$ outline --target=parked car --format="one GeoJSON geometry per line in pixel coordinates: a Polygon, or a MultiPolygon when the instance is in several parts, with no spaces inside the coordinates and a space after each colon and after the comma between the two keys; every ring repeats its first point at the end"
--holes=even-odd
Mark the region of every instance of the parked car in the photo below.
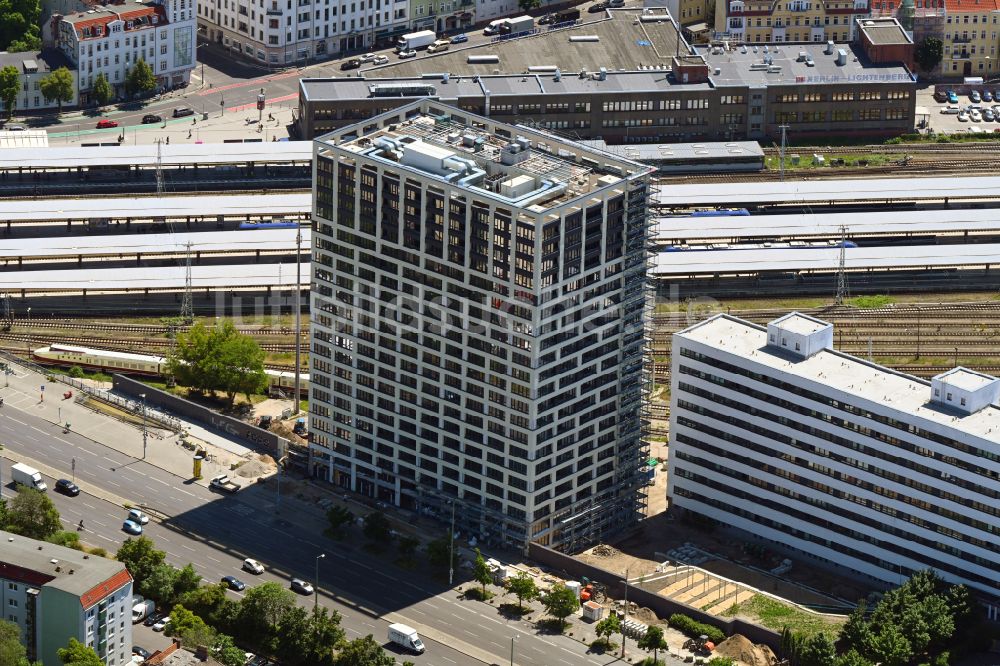
{"type": "Polygon", "coordinates": [[[982,122],[982,115],[978,109],[972,109],[969,114],[969,118],[971,122],[982,122]]]}
{"type": "Polygon", "coordinates": [[[242,568],[247,571],[256,575],[262,574],[264,571],[264,567],[257,561],[251,558],[246,558],[243,562],[242,568]]]}
{"type": "Polygon", "coordinates": [[[192,109],[184,107],[179,107],[174,109],[172,115],[176,118],[181,117],[185,117],[189,116],[194,115],[194,111],[192,109]]]}
{"type": "Polygon", "coordinates": [[[301,579],[293,578],[290,584],[291,589],[296,592],[307,596],[313,594],[314,592],[313,586],[309,583],[301,579]]]}
{"type": "Polygon", "coordinates": [[[151,627],[153,631],[160,632],[164,631],[165,627],[169,624],[171,619],[169,615],[167,615],[162,617],[156,622],[151,627]]]}
{"type": "Polygon", "coordinates": [[[992,122],[996,120],[996,115],[992,108],[987,108],[982,111],[982,116],[983,120],[988,122],[992,122]]]}
{"type": "Polygon", "coordinates": [[[163,117],[155,114],[145,114],[142,119],[142,124],[150,124],[159,123],[163,121],[163,117]]]}
{"type": "Polygon", "coordinates": [[[139,646],[134,645],[132,648],[132,654],[136,655],[144,659],[148,659],[151,653],[147,650],[139,646]]]}
{"type": "Polygon", "coordinates": [[[246,586],[244,582],[233,576],[229,575],[222,577],[221,581],[230,589],[237,591],[243,591],[246,586]]]}
{"type": "Polygon", "coordinates": [[[159,613],[151,614],[143,621],[143,625],[148,627],[152,626],[162,619],[165,615],[165,613],[161,612],[159,613]]]}
{"type": "Polygon", "coordinates": [[[961,110],[959,106],[955,105],[946,105],[940,109],[940,114],[959,114],[961,110]]]}
{"type": "Polygon", "coordinates": [[[64,479],[60,479],[56,481],[54,488],[58,492],[70,496],[76,496],[80,494],[80,490],[78,486],[70,480],[64,479]]]}
{"type": "Polygon", "coordinates": [[[118,127],[118,122],[112,120],[106,119],[102,119],[96,125],[97,129],[113,128],[118,127]]]}
{"type": "Polygon", "coordinates": [[[373,53],[367,53],[359,57],[360,63],[364,63],[376,61],[377,55],[373,53]]]}
{"type": "Polygon", "coordinates": [[[372,64],[377,65],[381,65],[388,64],[389,60],[388,56],[380,54],[376,56],[372,63],[372,64]]]}
{"type": "Polygon", "coordinates": [[[23,125],[19,124],[13,124],[9,123],[4,125],[2,129],[9,131],[27,131],[27,127],[23,125]]]}
{"type": "Polygon", "coordinates": [[[608,0],[607,5],[612,8],[617,8],[624,7],[625,3],[625,0],[608,0]]]}
{"type": "Polygon", "coordinates": [[[131,535],[138,536],[142,534],[142,526],[139,524],[131,520],[125,520],[122,527],[122,530],[131,535]]]}
{"type": "Polygon", "coordinates": [[[969,95],[970,100],[974,103],[979,103],[983,100],[978,90],[972,90],[969,95]]]}
{"type": "Polygon", "coordinates": [[[992,102],[994,98],[992,93],[988,90],[984,90],[982,93],[982,102],[992,102]]]}
{"type": "Polygon", "coordinates": [[[360,67],[362,63],[360,59],[353,58],[342,63],[340,67],[341,71],[346,70],[356,69],[360,67]]]}
{"type": "Polygon", "coordinates": [[[956,92],[950,89],[947,93],[947,101],[952,104],[958,104],[958,97],[956,92]]]}
{"type": "Polygon", "coordinates": [[[450,41],[452,44],[456,44],[468,42],[468,37],[465,33],[461,33],[451,37],[450,41]]]}
{"type": "Polygon", "coordinates": [[[607,9],[607,4],[602,2],[590,6],[588,9],[588,13],[596,13],[601,12],[607,9]]]}
{"type": "Polygon", "coordinates": [[[969,120],[969,115],[967,111],[963,110],[958,114],[958,121],[961,122],[968,122],[969,120]]]}
{"type": "Polygon", "coordinates": [[[141,525],[147,525],[150,519],[148,515],[137,509],[130,509],[128,513],[128,519],[141,525]]]}
{"type": "Polygon", "coordinates": [[[411,49],[409,50],[403,50],[398,53],[398,59],[406,59],[416,57],[418,51],[411,49]]]}

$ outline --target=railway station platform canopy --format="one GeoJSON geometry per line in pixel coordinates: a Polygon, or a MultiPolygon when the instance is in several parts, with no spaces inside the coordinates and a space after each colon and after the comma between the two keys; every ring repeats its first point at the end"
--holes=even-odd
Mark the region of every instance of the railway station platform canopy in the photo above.
{"type": "Polygon", "coordinates": [[[951,177],[947,178],[898,178],[769,182],[755,182],[712,184],[673,184],[657,185],[652,188],[653,205],[674,208],[705,207],[754,207],[761,206],[851,204],[864,203],[946,202],[995,199],[1000,196],[1000,177],[951,177]]]}
{"type": "MultiPolygon", "coordinates": [[[[781,248],[783,249],[698,250],[662,252],[657,255],[655,267],[651,271],[653,278],[672,278],[697,275],[754,275],[770,273],[796,273],[837,272],[839,263],[840,248],[781,248]]],[[[845,248],[845,267],[848,272],[952,268],[965,269],[1000,268],[1000,244],[966,244],[962,245],[943,245],[845,248]]]]}
{"type": "MultiPolygon", "coordinates": [[[[184,291],[186,267],[182,264],[176,266],[94,269],[0,271],[0,290],[16,295],[133,293],[138,294],[161,291],[184,291]]],[[[196,292],[213,291],[238,291],[267,289],[288,290],[294,289],[295,277],[295,264],[262,264],[192,266],[192,287],[196,292]]],[[[310,264],[303,262],[300,288],[308,288],[311,280],[310,264]]]]}
{"type": "MultiPolygon", "coordinates": [[[[158,148],[155,144],[130,146],[126,145],[116,146],[25,148],[0,148],[0,172],[51,171],[73,171],[81,169],[137,167],[135,168],[156,168],[158,148]]],[[[312,164],[312,144],[306,140],[281,142],[178,144],[159,146],[161,164],[165,167],[192,167],[233,164],[238,165],[250,164],[267,165],[312,164]]]]}
{"type": "Polygon", "coordinates": [[[307,217],[311,213],[312,195],[308,193],[279,194],[199,195],[107,198],[102,197],[82,198],[51,198],[26,200],[9,200],[0,205],[0,223],[33,222],[65,222],[79,220],[103,219],[113,221],[168,219],[216,219],[220,217],[242,219],[279,216],[289,218],[307,217]]]}
{"type": "MultiPolygon", "coordinates": [[[[25,238],[12,238],[0,245],[0,266],[19,265],[26,262],[59,260],[74,261],[85,258],[124,258],[186,256],[188,242],[190,242],[192,257],[196,259],[204,255],[241,254],[257,255],[294,254],[298,228],[284,228],[247,231],[227,231],[161,234],[145,234],[25,238]]],[[[310,245],[310,229],[302,229],[302,246],[307,252],[310,245]]]]}
{"type": "Polygon", "coordinates": [[[943,210],[895,211],[809,214],[789,214],[705,217],[657,217],[654,239],[660,242],[673,244],[699,242],[756,242],[764,240],[784,240],[822,238],[840,238],[842,226],[848,239],[862,239],[866,237],[901,237],[932,234],[965,234],[974,235],[1000,232],[1000,209],[945,209],[943,210]]]}

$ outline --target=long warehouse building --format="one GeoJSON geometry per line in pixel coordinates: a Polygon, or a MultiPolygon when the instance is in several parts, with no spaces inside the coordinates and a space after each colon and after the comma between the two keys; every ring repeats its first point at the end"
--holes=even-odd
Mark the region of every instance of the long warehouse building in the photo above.
{"type": "Polygon", "coordinates": [[[1000,482],[1000,380],[959,367],[924,381],[833,350],[833,325],[793,312],[763,327],[726,315],[718,315],[673,335],[668,491],[672,507],[707,517],[832,566],[837,565],[892,586],[917,571],[933,567],[948,581],[967,584],[987,601],[991,618],[1000,619],[1000,482]]]}

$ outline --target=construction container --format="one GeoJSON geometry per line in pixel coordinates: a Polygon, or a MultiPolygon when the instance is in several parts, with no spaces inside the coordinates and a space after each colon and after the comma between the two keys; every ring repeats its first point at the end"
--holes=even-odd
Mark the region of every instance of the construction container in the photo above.
{"type": "Polygon", "coordinates": [[[604,611],[604,607],[596,602],[592,601],[588,601],[582,604],[582,615],[584,619],[594,622],[597,622],[603,619],[604,611]]]}

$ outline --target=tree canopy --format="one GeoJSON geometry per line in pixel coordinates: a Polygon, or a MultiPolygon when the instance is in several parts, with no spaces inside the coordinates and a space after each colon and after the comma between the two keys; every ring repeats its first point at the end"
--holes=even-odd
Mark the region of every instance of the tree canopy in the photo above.
{"type": "Polygon", "coordinates": [[[374,640],[370,634],[362,638],[358,638],[346,643],[337,658],[334,666],[393,666],[395,662],[394,656],[386,653],[380,644],[374,640]]]}
{"type": "Polygon", "coordinates": [[[525,572],[520,572],[516,575],[509,578],[505,581],[506,590],[518,599],[518,608],[522,609],[522,601],[526,600],[530,601],[538,597],[538,590],[533,578],[525,572]]]}
{"type": "Polygon", "coordinates": [[[74,82],[73,77],[68,68],[64,66],[53,71],[39,81],[39,89],[47,101],[56,101],[58,104],[58,110],[61,114],[62,103],[67,103],[72,101],[74,96],[74,82]]]}
{"type": "Polygon", "coordinates": [[[29,666],[29,662],[26,656],[26,651],[20,640],[20,629],[18,625],[4,620],[0,620],[0,664],[12,666],[29,666]]]}
{"type": "Polygon", "coordinates": [[[104,106],[110,103],[114,96],[114,92],[104,73],[99,73],[91,87],[91,93],[98,106],[104,106]]]}
{"type": "Polygon", "coordinates": [[[263,391],[267,385],[267,377],[264,370],[264,352],[252,337],[239,333],[231,321],[227,320],[211,329],[199,323],[177,336],[175,352],[168,358],[168,368],[178,383],[202,391],[224,391],[231,406],[240,392],[248,396],[263,391]]]}
{"type": "Polygon", "coordinates": [[[654,654],[653,659],[656,664],[659,651],[667,649],[668,645],[664,637],[662,628],[654,625],[649,627],[644,635],[638,639],[637,646],[641,649],[648,650],[652,650],[654,654]]]}
{"type": "Polygon", "coordinates": [[[126,74],[125,87],[127,93],[130,97],[142,93],[151,91],[155,89],[157,85],[157,81],[151,67],[146,63],[144,59],[140,58],[126,74]]]}
{"type": "Polygon", "coordinates": [[[273,651],[277,628],[285,613],[295,606],[295,596],[291,591],[274,582],[267,582],[247,590],[240,604],[236,625],[239,630],[240,636],[268,651],[273,651]]]}
{"type": "Polygon", "coordinates": [[[549,591],[541,597],[541,601],[547,612],[558,620],[562,627],[565,623],[565,618],[575,612],[579,607],[579,600],[576,593],[570,588],[565,585],[554,585],[549,591]]]}
{"type": "Polygon", "coordinates": [[[6,114],[6,119],[10,120],[15,111],[17,98],[21,88],[21,82],[20,75],[16,67],[9,65],[0,69],[0,99],[3,103],[6,114]]]}
{"type": "Polygon", "coordinates": [[[0,51],[19,52],[37,49],[41,47],[40,33],[40,0],[0,0],[0,51]]]}
{"type": "Polygon", "coordinates": [[[275,653],[282,663],[291,666],[334,666],[336,662],[335,650],[344,643],[345,633],[340,626],[341,617],[336,611],[332,612],[323,607],[308,611],[299,606],[294,606],[285,612],[278,625],[275,653]]]}
{"type": "Polygon", "coordinates": [[[928,36],[922,39],[917,45],[915,49],[914,57],[920,69],[925,72],[929,72],[935,69],[941,61],[943,57],[943,44],[940,38],[928,36]]]}
{"type": "Polygon", "coordinates": [[[57,652],[57,656],[65,666],[104,666],[103,662],[94,650],[73,638],[71,638],[66,648],[60,648],[57,652]]]}
{"type": "Polygon", "coordinates": [[[481,584],[482,588],[482,595],[485,600],[486,594],[486,586],[493,581],[493,576],[487,565],[485,560],[478,547],[475,550],[475,558],[473,564],[472,576],[475,581],[481,584]]]}
{"type": "Polygon", "coordinates": [[[56,534],[61,528],[59,513],[52,501],[45,493],[31,488],[20,486],[17,495],[6,504],[5,514],[6,530],[34,539],[44,540],[56,534]]]}

